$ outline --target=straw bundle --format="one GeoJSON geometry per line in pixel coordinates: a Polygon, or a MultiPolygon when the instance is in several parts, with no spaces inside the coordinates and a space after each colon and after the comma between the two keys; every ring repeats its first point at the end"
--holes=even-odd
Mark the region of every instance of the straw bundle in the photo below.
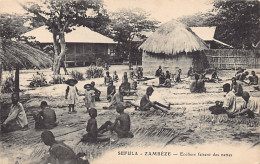
{"type": "Polygon", "coordinates": [[[200,51],[206,49],[208,49],[205,42],[194,33],[190,28],[185,25],[174,20],[171,21],[166,23],[160,26],[160,27],[138,48],[143,50],[144,51],[152,53],[163,54],[170,56],[174,56],[179,53],[184,52],[189,53],[187,52],[200,51]]]}

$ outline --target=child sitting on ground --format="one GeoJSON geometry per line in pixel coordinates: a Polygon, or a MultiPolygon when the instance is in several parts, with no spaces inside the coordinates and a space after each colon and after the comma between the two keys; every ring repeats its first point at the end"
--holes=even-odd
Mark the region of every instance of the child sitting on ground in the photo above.
{"type": "Polygon", "coordinates": [[[114,83],[115,82],[118,82],[119,78],[116,71],[114,71],[113,78],[114,83]]]}
{"type": "Polygon", "coordinates": [[[112,98],[116,92],[116,89],[114,85],[113,86],[113,82],[112,80],[107,88],[107,100],[110,102],[112,98]]]}
{"type": "Polygon", "coordinates": [[[33,114],[33,115],[35,122],[35,129],[51,129],[57,126],[58,124],[57,120],[56,119],[56,114],[54,110],[49,108],[48,109],[48,105],[46,101],[42,101],[40,107],[41,107],[41,111],[39,113],[35,114],[33,114]]]}
{"type": "Polygon", "coordinates": [[[87,125],[86,130],[88,133],[82,136],[84,137],[80,140],[83,142],[96,143],[94,142],[108,141],[109,139],[110,138],[103,135],[102,136],[102,132],[104,132],[108,130],[105,128],[109,126],[107,125],[111,123],[106,123],[100,127],[100,129],[97,128],[97,123],[96,119],[97,115],[97,110],[95,108],[91,108],[90,110],[89,108],[89,113],[90,119],[88,121],[87,125]]]}

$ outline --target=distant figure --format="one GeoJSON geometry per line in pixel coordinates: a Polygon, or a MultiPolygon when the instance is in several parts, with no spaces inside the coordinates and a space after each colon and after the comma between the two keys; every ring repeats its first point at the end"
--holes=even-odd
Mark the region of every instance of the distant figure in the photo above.
{"type": "Polygon", "coordinates": [[[134,68],[129,69],[131,70],[130,73],[130,79],[135,79],[133,78],[137,77],[135,74],[134,70],[132,69],[134,68]]]}
{"type": "Polygon", "coordinates": [[[87,110],[87,111],[91,108],[95,107],[95,94],[93,90],[91,90],[91,86],[90,84],[86,84],[85,86],[84,84],[85,93],[85,97],[84,102],[85,100],[85,106],[87,110]]]}
{"type": "Polygon", "coordinates": [[[206,92],[205,84],[203,80],[201,78],[199,81],[200,76],[199,78],[199,74],[195,74],[194,76],[195,78],[194,82],[193,80],[190,86],[190,92],[193,93],[199,93],[206,92]]]}
{"type": "Polygon", "coordinates": [[[258,77],[255,73],[255,71],[251,71],[251,76],[249,76],[249,82],[250,80],[249,85],[258,85],[258,77]]]}
{"type": "Polygon", "coordinates": [[[243,105],[237,110],[237,112],[231,114],[235,117],[235,116],[244,115],[246,114],[249,118],[254,118],[256,114],[258,117],[260,114],[260,104],[258,104],[259,100],[259,98],[255,97],[250,97],[249,93],[247,92],[243,92],[242,97],[244,101],[243,105]]]}
{"type": "Polygon", "coordinates": [[[181,82],[181,74],[182,70],[180,69],[178,69],[178,73],[177,73],[176,77],[175,81],[176,79],[176,82],[181,82]]]}
{"type": "Polygon", "coordinates": [[[51,129],[57,126],[58,124],[57,120],[56,119],[56,114],[54,110],[49,108],[48,109],[48,105],[46,101],[42,101],[40,107],[41,107],[41,111],[35,115],[32,116],[34,116],[35,124],[35,129],[51,129]]]}
{"type": "Polygon", "coordinates": [[[142,67],[138,67],[137,72],[137,78],[139,79],[143,78],[143,68],[142,67]]]}
{"type": "MultiPolygon", "coordinates": [[[[245,69],[243,69],[240,67],[239,66],[238,70],[235,75],[236,77],[239,73],[241,76],[241,73],[243,73],[245,69]]],[[[239,79],[240,78],[236,79],[239,80],[239,79]]]]}
{"type": "Polygon", "coordinates": [[[56,141],[54,136],[52,132],[50,131],[45,131],[41,133],[41,138],[45,145],[50,146],[49,152],[50,154],[50,158],[45,161],[46,163],[55,164],[89,164],[88,160],[83,160],[77,156],[71,148],[62,142],[56,141]]]}
{"type": "Polygon", "coordinates": [[[159,77],[162,73],[162,69],[160,65],[159,67],[156,71],[155,76],[159,77]]]}
{"type": "Polygon", "coordinates": [[[169,71],[167,69],[166,73],[165,77],[167,78],[165,79],[170,79],[171,77],[171,75],[169,71]]]}
{"type": "Polygon", "coordinates": [[[110,82],[109,86],[107,88],[107,100],[110,102],[112,98],[116,92],[116,89],[114,85],[113,86],[113,82],[114,81],[110,82]]]}
{"type": "Polygon", "coordinates": [[[235,77],[232,78],[231,90],[233,90],[236,96],[242,96],[243,90],[242,85],[238,82],[237,82],[235,77]]]}
{"type": "Polygon", "coordinates": [[[107,72],[109,69],[109,65],[106,63],[105,62],[104,68],[107,72]]]}
{"type": "Polygon", "coordinates": [[[163,74],[163,71],[159,77],[159,85],[161,85],[165,83],[166,78],[164,72],[163,74]]]}
{"type": "Polygon", "coordinates": [[[218,77],[217,69],[216,67],[211,76],[210,82],[217,82],[222,80],[218,77]]]}
{"type": "Polygon", "coordinates": [[[247,70],[246,72],[242,73],[240,77],[239,76],[239,81],[245,82],[244,81],[249,74],[247,70]]]}
{"type": "Polygon", "coordinates": [[[127,72],[124,72],[124,74],[122,78],[122,83],[123,83],[127,80],[128,82],[127,72]]]}
{"type": "Polygon", "coordinates": [[[148,87],[146,91],[146,94],[141,98],[140,105],[140,110],[143,111],[148,111],[152,108],[154,108],[156,110],[160,110],[165,113],[167,113],[167,111],[159,107],[160,106],[165,108],[169,110],[169,107],[167,107],[155,101],[156,102],[151,102],[149,98],[152,94],[154,91],[155,90],[151,87],[148,87]]]}
{"type": "Polygon", "coordinates": [[[109,72],[106,72],[106,76],[104,78],[104,83],[105,85],[109,85],[109,84],[112,80],[112,78],[109,74],[109,72]]]}
{"type": "Polygon", "coordinates": [[[128,83],[128,78],[123,78],[124,81],[123,82],[120,86],[121,88],[122,93],[124,96],[129,95],[130,95],[130,93],[131,87],[129,81],[128,83]]]}
{"type": "Polygon", "coordinates": [[[78,81],[74,79],[70,79],[66,81],[66,84],[68,84],[66,91],[65,98],[67,101],[69,105],[69,113],[73,112],[76,113],[76,110],[74,108],[76,103],[78,99],[78,95],[79,95],[77,87],[75,86],[78,82],[78,81]]]}
{"type": "Polygon", "coordinates": [[[119,78],[116,71],[114,71],[113,77],[113,81],[116,82],[120,81],[119,80],[119,78]]]}
{"type": "MultiPolygon", "coordinates": [[[[95,108],[91,108],[90,110],[89,108],[89,113],[90,119],[88,121],[86,129],[87,133],[88,134],[83,135],[83,137],[81,141],[86,142],[93,143],[105,141],[109,141],[110,138],[105,136],[106,135],[102,135],[101,130],[103,130],[104,133],[106,128],[102,128],[107,126],[103,125],[101,127],[102,129],[98,129],[97,127],[97,123],[96,119],[97,115],[97,110],[95,108]]],[[[106,125],[110,123],[105,123],[106,125]]]]}
{"type": "Polygon", "coordinates": [[[194,72],[192,67],[190,67],[187,74],[187,77],[190,77],[194,75],[194,72]]]}
{"type": "Polygon", "coordinates": [[[93,90],[95,94],[95,101],[100,101],[100,99],[101,91],[96,88],[95,87],[95,83],[93,80],[91,83],[91,90],[93,90]]]}
{"type": "Polygon", "coordinates": [[[13,93],[11,97],[12,100],[12,104],[10,108],[11,108],[7,118],[1,126],[2,131],[4,132],[8,132],[25,129],[28,129],[28,122],[27,117],[22,104],[19,101],[19,97],[18,93],[13,93]]]}
{"type": "Polygon", "coordinates": [[[171,83],[171,79],[170,78],[166,78],[165,82],[163,86],[167,88],[171,88],[172,87],[171,83]]]}

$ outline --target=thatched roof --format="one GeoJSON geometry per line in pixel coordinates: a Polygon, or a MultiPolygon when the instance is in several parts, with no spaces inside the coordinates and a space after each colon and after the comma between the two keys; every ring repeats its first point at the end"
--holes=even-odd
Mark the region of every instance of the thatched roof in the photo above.
{"type": "Polygon", "coordinates": [[[2,48],[3,50],[1,54],[0,52],[0,57],[2,61],[2,64],[7,67],[15,66],[26,67],[49,68],[52,64],[52,61],[48,54],[45,53],[41,51],[26,44],[20,42],[12,41],[9,40],[2,43],[2,48]]]}
{"type": "Polygon", "coordinates": [[[193,32],[190,28],[183,24],[174,20],[171,21],[164,24],[163,24],[149,37],[147,39],[139,48],[140,49],[147,52],[153,53],[164,54],[172,56],[182,52],[187,52],[185,53],[196,51],[200,51],[206,49],[208,49],[206,43],[193,32]]]}

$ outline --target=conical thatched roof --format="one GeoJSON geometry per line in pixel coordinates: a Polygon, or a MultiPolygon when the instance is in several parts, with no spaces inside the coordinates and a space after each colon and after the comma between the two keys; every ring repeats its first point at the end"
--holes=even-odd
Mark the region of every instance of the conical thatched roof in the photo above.
{"type": "Polygon", "coordinates": [[[8,40],[10,41],[4,41],[2,44],[2,50],[0,54],[0,58],[2,62],[2,64],[6,66],[7,67],[13,66],[28,67],[47,68],[51,66],[52,65],[52,61],[48,54],[45,53],[41,51],[26,44],[19,42],[8,40]]]}
{"type": "Polygon", "coordinates": [[[164,54],[172,56],[182,52],[187,52],[200,51],[206,49],[208,49],[206,43],[193,32],[190,28],[183,24],[174,20],[171,21],[164,24],[163,24],[149,37],[147,39],[139,48],[140,49],[147,52],[154,53],[164,54]]]}

